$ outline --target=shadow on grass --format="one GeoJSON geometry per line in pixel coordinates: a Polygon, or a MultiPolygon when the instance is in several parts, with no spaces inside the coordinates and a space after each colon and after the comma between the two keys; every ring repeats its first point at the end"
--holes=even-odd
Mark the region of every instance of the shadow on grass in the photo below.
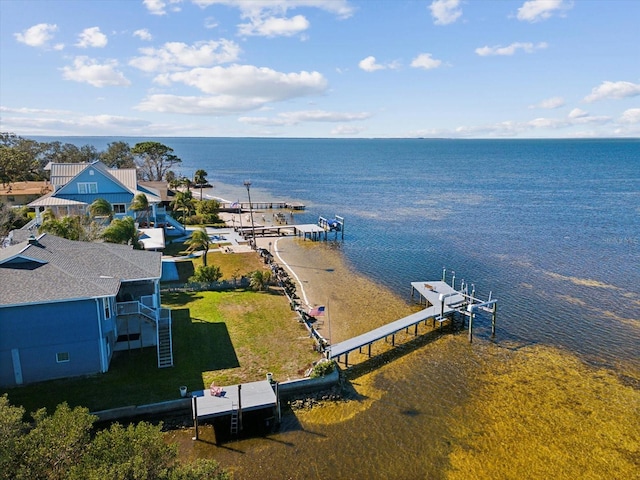
{"type": "MultiPolygon", "coordinates": [[[[9,389],[9,399],[13,405],[22,405],[28,414],[44,406],[51,414],[59,403],[66,402],[72,407],[83,406],[94,411],[132,405],[140,405],[180,398],[179,386],[186,385],[190,391],[205,389],[202,372],[239,367],[239,362],[225,324],[207,322],[197,319],[191,319],[188,308],[172,310],[174,347],[174,366],[169,368],[158,368],[156,347],[115,352],[107,373],[78,378],[50,381],[9,389]]],[[[193,295],[181,293],[176,295],[193,295]]]]}

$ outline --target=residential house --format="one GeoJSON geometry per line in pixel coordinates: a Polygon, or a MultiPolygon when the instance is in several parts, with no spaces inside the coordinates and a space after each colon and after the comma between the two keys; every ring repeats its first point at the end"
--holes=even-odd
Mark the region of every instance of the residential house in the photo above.
{"type": "Polygon", "coordinates": [[[90,163],[50,163],[47,167],[50,171],[50,182],[54,191],[31,202],[28,206],[36,210],[36,223],[40,224],[40,218],[45,209],[50,208],[56,216],[70,215],[87,213],[90,205],[98,198],[106,200],[112,205],[115,219],[127,215],[132,216],[142,222],[151,224],[144,226],[164,227],[180,233],[184,232],[182,225],[167,214],[159,191],[149,186],[138,183],[135,169],[113,169],[106,167],[100,160],[90,163]],[[141,193],[146,196],[150,207],[150,212],[136,212],[131,210],[130,206],[135,196],[141,193]]]}
{"type": "Polygon", "coordinates": [[[173,360],[170,310],[160,307],[161,253],[143,251],[124,245],[71,241],[47,233],[0,248],[0,386],[8,387],[53,379],[65,378],[107,372],[114,352],[155,346],[159,367],[173,366],[173,360]]]}
{"type": "Polygon", "coordinates": [[[48,181],[23,181],[4,184],[0,184],[0,203],[10,206],[21,206],[26,205],[30,202],[52,191],[52,188],[48,181]]]}

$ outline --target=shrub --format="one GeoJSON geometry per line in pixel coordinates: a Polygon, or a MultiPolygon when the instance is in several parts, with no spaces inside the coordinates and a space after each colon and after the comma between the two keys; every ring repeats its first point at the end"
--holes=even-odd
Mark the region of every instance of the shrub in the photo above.
{"type": "Polygon", "coordinates": [[[193,276],[189,278],[189,282],[216,282],[222,277],[222,273],[220,267],[213,265],[207,266],[201,265],[203,266],[198,266],[193,276]]]}
{"type": "Polygon", "coordinates": [[[310,375],[310,378],[317,378],[322,377],[333,372],[335,367],[335,362],[332,360],[325,360],[317,363],[313,368],[313,370],[310,375]]]}

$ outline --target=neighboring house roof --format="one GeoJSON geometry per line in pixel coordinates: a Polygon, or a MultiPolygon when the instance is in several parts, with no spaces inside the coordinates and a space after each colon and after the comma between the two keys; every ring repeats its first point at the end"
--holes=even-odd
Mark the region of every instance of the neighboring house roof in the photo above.
{"type": "Polygon", "coordinates": [[[0,249],[0,307],[101,297],[117,295],[122,281],[157,279],[161,278],[161,253],[135,250],[130,246],[104,243],[81,242],[68,240],[48,234],[44,234],[38,237],[0,249]]]}
{"type": "Polygon", "coordinates": [[[139,228],[139,240],[143,245],[145,250],[162,250],[166,247],[164,232],[164,228],[139,228]]]}
{"type": "Polygon", "coordinates": [[[0,184],[0,197],[4,196],[19,195],[41,195],[52,190],[51,185],[46,181],[23,181],[21,182],[15,182],[7,184],[0,184]]]}
{"type": "Polygon", "coordinates": [[[175,191],[171,190],[168,185],[167,181],[141,181],[138,185],[157,193],[161,197],[161,201],[166,203],[170,202],[174,199],[175,195],[175,191]]]}

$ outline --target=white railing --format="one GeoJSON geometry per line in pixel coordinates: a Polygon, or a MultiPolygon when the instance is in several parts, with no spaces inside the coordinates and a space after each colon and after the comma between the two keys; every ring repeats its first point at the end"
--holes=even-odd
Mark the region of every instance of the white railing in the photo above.
{"type": "Polygon", "coordinates": [[[117,302],[116,307],[117,315],[127,315],[140,314],[145,316],[157,322],[158,318],[158,311],[154,308],[149,307],[138,301],[130,301],[128,302],[117,302]]]}

